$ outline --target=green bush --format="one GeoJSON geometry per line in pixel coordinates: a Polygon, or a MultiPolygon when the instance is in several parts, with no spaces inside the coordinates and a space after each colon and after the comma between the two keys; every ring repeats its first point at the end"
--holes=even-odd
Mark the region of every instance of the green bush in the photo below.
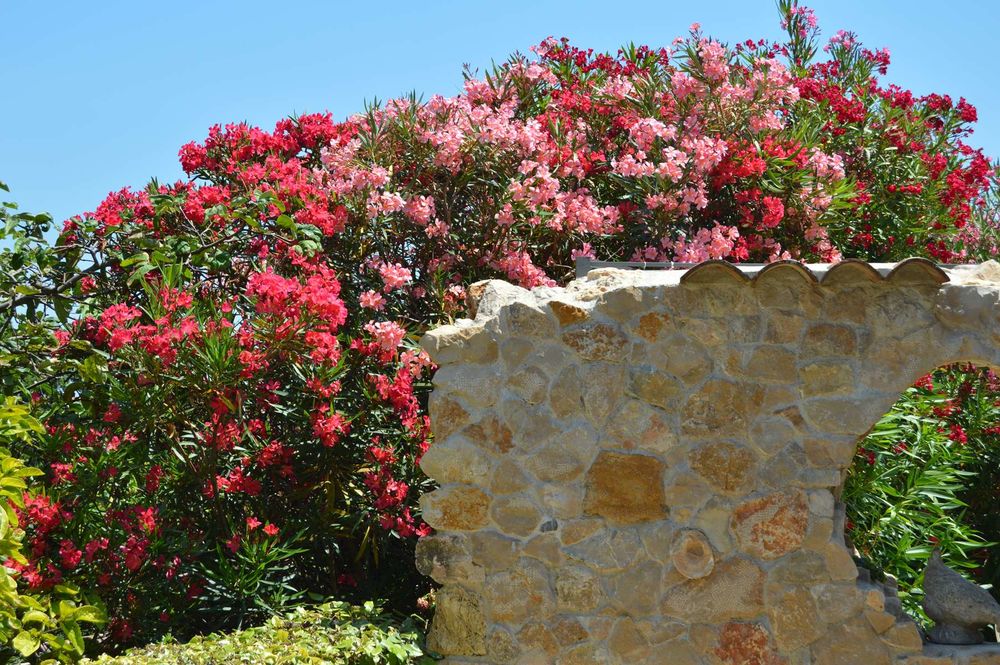
{"type": "MultiPolygon", "coordinates": [[[[24,511],[28,488],[26,479],[43,474],[40,470],[25,465],[5,448],[0,448],[0,559],[3,563],[0,567],[0,659],[5,663],[25,662],[68,663],[76,662],[84,653],[84,636],[81,624],[103,625],[105,619],[103,610],[93,605],[78,605],[81,595],[77,588],[68,584],[56,584],[46,591],[30,593],[18,588],[18,575],[27,560],[22,552],[23,531],[19,527],[18,513],[24,511]]],[[[25,406],[8,397],[0,406],[0,442],[15,439],[28,439],[42,429],[25,406]]]]}
{"type": "Polygon", "coordinates": [[[113,665],[202,665],[248,663],[264,665],[319,663],[338,665],[398,665],[406,663],[430,663],[434,660],[422,651],[423,638],[419,619],[411,618],[399,622],[371,602],[359,608],[339,601],[307,609],[301,608],[283,617],[273,617],[264,625],[232,633],[221,633],[195,638],[184,644],[166,642],[132,650],[118,657],[103,656],[92,662],[113,665]]]}
{"type": "Polygon", "coordinates": [[[847,509],[846,532],[876,577],[888,572],[898,579],[903,607],[918,620],[925,620],[922,609],[922,570],[934,547],[940,547],[948,564],[981,583],[995,581],[997,564],[989,559],[990,539],[1000,540],[995,502],[997,476],[998,398],[999,380],[991,370],[959,365],[939,369],[908,389],[861,443],[846,482],[843,496],[847,509]]]}

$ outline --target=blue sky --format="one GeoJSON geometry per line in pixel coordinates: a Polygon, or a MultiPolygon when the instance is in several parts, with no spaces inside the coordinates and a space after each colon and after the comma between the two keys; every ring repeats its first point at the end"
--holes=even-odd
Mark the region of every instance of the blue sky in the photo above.
{"type": "MultiPolygon", "coordinates": [[[[49,211],[60,221],[75,213],[94,209],[107,192],[128,185],[140,188],[151,176],[170,182],[182,176],[176,154],[182,143],[203,138],[210,124],[244,120],[270,129],[278,119],[297,112],[331,110],[338,119],[362,109],[365,100],[397,96],[408,92],[454,94],[460,88],[463,62],[481,69],[550,35],[570,37],[577,45],[610,51],[629,41],[663,46],[697,20],[705,32],[724,41],[780,36],[773,0],[529,1],[467,2],[424,0],[405,2],[286,2],[190,0],[167,2],[1,0],[0,5],[0,78],[4,85],[0,111],[0,176],[25,211],[49,211]]],[[[855,30],[868,47],[889,46],[893,56],[889,79],[920,94],[934,91],[964,97],[978,107],[980,121],[972,144],[1000,157],[1000,82],[995,72],[994,33],[1000,25],[1000,3],[920,0],[809,0],[827,37],[841,28],[855,30]]]]}

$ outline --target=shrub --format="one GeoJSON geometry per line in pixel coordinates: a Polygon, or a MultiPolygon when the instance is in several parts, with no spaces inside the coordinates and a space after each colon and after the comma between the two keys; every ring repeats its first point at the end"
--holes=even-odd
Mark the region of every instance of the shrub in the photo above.
{"type": "MultiPolygon", "coordinates": [[[[27,560],[23,554],[19,518],[38,499],[29,494],[26,479],[43,474],[40,470],[26,466],[5,449],[0,448],[0,558],[4,563],[0,567],[0,656],[6,664],[26,659],[42,663],[75,662],[84,652],[83,624],[104,624],[102,609],[92,605],[78,605],[82,595],[72,584],[56,584],[44,592],[26,593],[23,583],[19,589],[19,577],[27,560]]],[[[0,441],[29,437],[43,429],[25,407],[8,398],[0,407],[0,441]]]]}
{"type": "Polygon", "coordinates": [[[462,313],[465,284],[487,277],[504,277],[526,287],[566,279],[574,258],[763,261],[785,258],[829,262],[847,255],[886,261],[918,252],[955,261],[993,252],[993,217],[975,211],[995,194],[994,172],[985,157],[962,142],[976,116],[972,106],[937,95],[918,97],[881,81],[889,55],[863,49],[849,33],[837,33],[825,62],[815,62],[817,33],[810,10],[783,1],[787,43],[748,42],[729,48],[693,30],[668,48],[627,47],[616,55],[595,54],[552,39],[477,78],[468,73],[464,93],[452,98],[399,99],[339,123],[320,113],[279,122],[272,133],[242,124],[213,127],[204,143],[183,146],[179,158],[191,181],[114,192],[91,213],[67,221],[53,249],[32,240],[38,219],[14,222],[15,248],[0,259],[26,276],[0,306],[9,319],[30,311],[36,332],[16,344],[33,348],[32,362],[2,374],[5,387],[32,399],[47,428],[41,447],[16,451],[45,469],[50,488],[49,520],[26,519],[32,578],[45,585],[57,574],[99,592],[111,612],[110,635],[122,644],[157,635],[238,625],[300,602],[307,595],[385,595],[409,605],[428,588],[412,568],[412,538],[426,532],[414,502],[428,484],[416,465],[429,444],[426,398],[432,367],[414,342],[427,326],[462,313]],[[56,319],[55,349],[42,353],[37,342],[56,319]]]}
{"type": "Polygon", "coordinates": [[[845,485],[844,498],[848,508],[846,531],[875,574],[889,572],[898,578],[901,598],[909,614],[924,620],[921,589],[923,568],[934,547],[940,547],[947,562],[983,583],[996,581],[996,561],[986,548],[1000,541],[995,500],[997,481],[997,438],[1000,433],[1000,378],[991,370],[956,364],[927,375],[907,391],[861,443],[845,485]]]}
{"type": "Polygon", "coordinates": [[[121,665],[193,665],[246,663],[256,665],[264,663],[272,664],[393,665],[435,662],[422,651],[423,638],[419,621],[412,618],[401,621],[383,613],[370,602],[361,607],[353,607],[344,603],[328,603],[308,609],[301,608],[284,617],[273,617],[262,626],[226,634],[216,634],[195,638],[184,644],[166,642],[132,650],[118,657],[103,656],[88,662],[121,665]]]}

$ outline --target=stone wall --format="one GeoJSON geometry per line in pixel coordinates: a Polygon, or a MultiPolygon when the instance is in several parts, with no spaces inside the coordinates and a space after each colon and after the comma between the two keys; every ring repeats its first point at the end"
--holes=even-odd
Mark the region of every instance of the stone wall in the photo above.
{"type": "Polygon", "coordinates": [[[431,331],[422,342],[439,366],[430,405],[435,441],[421,466],[441,487],[422,498],[424,518],[437,532],[418,544],[418,568],[442,584],[428,643],[455,663],[661,663],[665,665],[847,665],[1000,663],[1000,654],[958,650],[941,655],[924,650],[918,628],[902,614],[894,591],[861,577],[845,543],[839,491],[858,441],[920,375],[954,360],[1000,366],[1000,264],[945,271],[925,261],[907,261],[885,276],[868,264],[852,262],[810,270],[787,262],[745,272],[723,263],[708,263],[686,272],[597,270],[563,288],[521,289],[499,281],[481,284],[476,317],[431,331]]]}

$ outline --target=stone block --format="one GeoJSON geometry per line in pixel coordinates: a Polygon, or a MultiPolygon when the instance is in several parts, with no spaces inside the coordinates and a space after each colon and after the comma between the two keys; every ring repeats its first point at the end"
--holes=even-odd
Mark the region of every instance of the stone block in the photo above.
{"type": "Polygon", "coordinates": [[[668,514],[664,494],[663,477],[665,466],[660,460],[650,456],[605,451],[600,453],[587,473],[584,507],[585,514],[603,517],[615,524],[633,524],[665,518],[668,514]]]}

